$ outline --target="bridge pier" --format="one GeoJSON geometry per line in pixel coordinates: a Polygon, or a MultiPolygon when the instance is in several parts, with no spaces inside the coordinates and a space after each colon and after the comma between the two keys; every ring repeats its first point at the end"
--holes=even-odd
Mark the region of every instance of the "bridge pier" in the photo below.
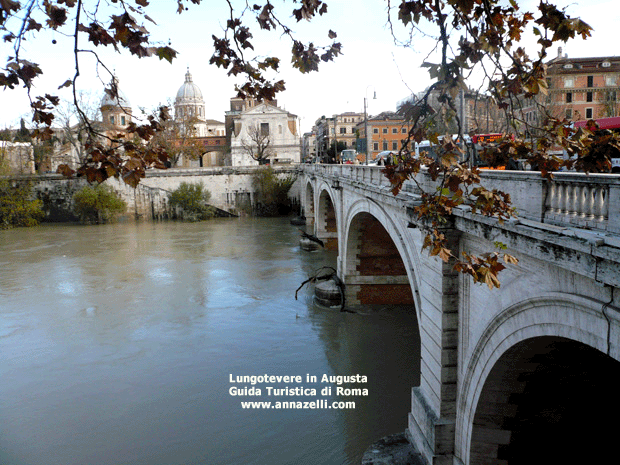
{"type": "MultiPolygon", "coordinates": [[[[455,445],[457,380],[459,273],[455,272],[451,263],[446,264],[440,258],[421,254],[415,272],[417,279],[416,286],[412,289],[408,268],[394,240],[397,231],[388,231],[378,216],[389,225],[384,217],[364,212],[355,215],[351,221],[346,242],[340,249],[345,256],[339,265],[340,274],[346,285],[346,303],[356,305],[390,304],[420,306],[417,312],[420,331],[420,385],[412,389],[412,406],[408,421],[408,438],[428,464],[453,465],[455,445]]],[[[444,229],[443,232],[452,250],[459,250],[460,233],[454,229],[444,229]]],[[[401,233],[410,235],[409,240],[421,241],[421,235],[406,229],[401,233]]]]}
{"type": "MultiPolygon", "coordinates": [[[[420,312],[421,344],[421,386],[412,388],[412,407],[408,423],[408,433],[413,443],[429,464],[438,465],[454,465],[456,419],[457,377],[458,359],[459,289],[460,275],[452,269],[452,263],[445,263],[437,257],[423,256],[424,270],[420,273],[422,281],[422,302],[420,312]]],[[[459,250],[460,233],[453,229],[447,229],[442,232],[448,240],[448,246],[455,251],[459,250]]]]}
{"type": "MultiPolygon", "coordinates": [[[[315,222],[314,190],[311,184],[309,182],[301,192],[302,194],[301,204],[302,206],[302,214],[305,218],[307,228],[314,228],[315,222]]],[[[314,229],[310,230],[314,232],[314,229]]]]}
{"type": "Polygon", "coordinates": [[[338,250],[338,233],[336,213],[332,199],[324,190],[318,200],[319,204],[318,211],[319,213],[316,217],[316,236],[324,242],[326,250],[338,250]]]}

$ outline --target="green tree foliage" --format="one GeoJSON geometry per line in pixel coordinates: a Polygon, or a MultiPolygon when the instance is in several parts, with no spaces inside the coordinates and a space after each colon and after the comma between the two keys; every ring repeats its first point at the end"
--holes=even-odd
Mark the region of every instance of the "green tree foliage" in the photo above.
{"type": "Polygon", "coordinates": [[[43,173],[49,169],[50,160],[52,156],[54,149],[54,143],[53,139],[49,140],[37,140],[33,141],[33,152],[36,172],[43,173]]]}
{"type": "Polygon", "coordinates": [[[30,133],[27,127],[26,126],[25,122],[22,117],[22,119],[20,119],[20,128],[15,135],[14,141],[17,142],[31,142],[31,138],[30,133]]]}
{"type": "Polygon", "coordinates": [[[28,227],[37,225],[43,219],[44,215],[42,208],[42,202],[38,199],[32,199],[32,187],[30,183],[23,180],[15,181],[2,177],[9,173],[8,165],[4,159],[0,157],[0,229],[5,229],[22,226],[28,227]]]}
{"type": "Polygon", "coordinates": [[[257,215],[262,216],[273,216],[290,213],[291,208],[291,204],[288,193],[296,179],[295,175],[283,177],[278,177],[272,167],[261,167],[254,172],[252,176],[252,183],[254,190],[254,209],[257,215]]]}
{"type": "Polygon", "coordinates": [[[2,129],[4,130],[0,130],[0,141],[9,141],[9,142],[13,141],[14,137],[11,131],[12,130],[6,129],[2,129]]]}
{"type": "Polygon", "coordinates": [[[73,197],[74,211],[82,223],[91,224],[106,223],[114,220],[120,214],[124,213],[127,208],[126,202],[119,197],[109,186],[99,184],[94,187],[87,185],[75,193],[73,197]]]}
{"type": "Polygon", "coordinates": [[[183,220],[194,221],[199,221],[208,219],[214,217],[214,209],[208,203],[211,197],[210,192],[204,188],[203,183],[190,183],[182,182],[177,189],[169,194],[169,203],[171,207],[179,207],[182,211],[183,220]]]}

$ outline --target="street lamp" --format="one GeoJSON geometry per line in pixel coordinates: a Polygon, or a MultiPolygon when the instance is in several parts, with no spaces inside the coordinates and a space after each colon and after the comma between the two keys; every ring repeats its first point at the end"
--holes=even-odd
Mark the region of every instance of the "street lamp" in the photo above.
{"type": "Polygon", "coordinates": [[[334,134],[334,163],[338,164],[339,163],[338,159],[337,140],[337,125],[338,115],[333,115],[334,125],[334,130],[333,128],[334,134]]]}
{"type": "MultiPolygon", "coordinates": [[[[368,127],[367,104],[367,92],[369,87],[375,87],[371,85],[369,85],[366,89],[366,94],[364,100],[364,117],[365,133],[366,145],[365,164],[368,165],[369,159],[368,160],[369,144],[370,144],[369,140],[368,127]]],[[[374,90],[373,100],[374,99],[376,99],[376,90],[374,90]]]]}

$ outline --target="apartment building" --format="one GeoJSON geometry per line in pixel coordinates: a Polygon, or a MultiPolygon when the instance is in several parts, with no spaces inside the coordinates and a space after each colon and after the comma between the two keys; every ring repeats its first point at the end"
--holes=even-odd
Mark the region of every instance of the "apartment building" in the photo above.
{"type": "Polygon", "coordinates": [[[317,153],[316,145],[316,141],[317,133],[315,128],[313,128],[312,131],[304,133],[302,137],[302,161],[307,162],[311,162],[315,160],[317,153]]]}
{"type": "Polygon", "coordinates": [[[335,121],[335,140],[338,142],[344,142],[347,149],[356,149],[356,127],[360,122],[364,121],[364,117],[363,113],[346,112],[338,115],[334,115],[335,121]]]}
{"type": "MultiPolygon", "coordinates": [[[[461,92],[454,102],[458,114],[461,119],[463,132],[467,134],[508,133],[510,130],[506,116],[492,97],[471,89],[465,92],[461,92]]],[[[440,91],[434,90],[427,96],[427,103],[433,110],[435,116],[429,115],[429,118],[435,118],[435,130],[444,133],[458,133],[458,127],[454,119],[447,123],[443,121],[439,122],[444,116],[445,110],[439,102],[440,98],[440,91]]],[[[411,108],[418,105],[429,91],[428,90],[412,95],[398,102],[397,107],[400,112],[408,113],[407,107],[411,108]]]]}
{"type": "MultiPolygon", "coordinates": [[[[368,117],[367,125],[369,136],[369,160],[373,160],[379,152],[388,150],[398,152],[402,145],[402,141],[407,138],[407,135],[411,126],[402,115],[394,112],[385,111],[375,116],[368,117]]],[[[366,125],[363,119],[357,126],[360,141],[366,139],[366,125]]]]}
{"type": "Polygon", "coordinates": [[[355,149],[357,137],[356,128],[358,124],[364,121],[364,113],[346,112],[328,117],[323,116],[316,120],[315,124],[316,138],[316,151],[319,158],[325,161],[327,160],[327,152],[334,143],[340,144],[340,146],[345,145],[347,149],[355,149]]]}
{"type": "Polygon", "coordinates": [[[620,57],[597,57],[571,58],[566,54],[562,56],[562,49],[558,48],[558,57],[548,62],[548,76],[547,80],[549,88],[548,108],[552,115],[559,118],[565,118],[573,121],[611,117],[620,115],[620,107],[618,101],[620,90],[620,57]]]}

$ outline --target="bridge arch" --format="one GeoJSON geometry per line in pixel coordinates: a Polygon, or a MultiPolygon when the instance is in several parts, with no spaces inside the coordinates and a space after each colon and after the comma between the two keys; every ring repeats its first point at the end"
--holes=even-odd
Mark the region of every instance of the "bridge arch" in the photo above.
{"type": "MultiPolygon", "coordinates": [[[[514,305],[499,314],[487,327],[472,354],[461,386],[460,405],[461,415],[457,415],[456,436],[457,455],[470,465],[493,464],[576,463],[573,459],[582,454],[580,463],[594,463],[590,431],[600,434],[600,444],[613,444],[608,419],[620,414],[620,405],[612,391],[620,378],[620,366],[617,342],[611,346],[609,357],[607,334],[608,322],[603,313],[603,303],[573,295],[552,293],[514,305]],[[547,441],[543,452],[530,445],[541,438],[547,441]],[[570,448],[570,452],[563,454],[563,449],[570,448]],[[606,405],[597,404],[597,398],[606,405]],[[576,430],[581,436],[573,436],[576,430]]],[[[617,459],[615,451],[601,451],[603,464],[608,453],[617,459]]]]}
{"type": "MultiPolygon", "coordinates": [[[[402,351],[414,355],[407,359],[399,358],[398,362],[402,368],[403,376],[410,380],[409,388],[417,388],[423,383],[425,366],[424,355],[425,351],[424,347],[429,345],[429,336],[423,329],[421,323],[421,310],[422,300],[418,290],[421,270],[417,247],[421,242],[419,230],[409,229],[407,224],[370,199],[363,199],[348,205],[342,221],[344,228],[340,234],[338,271],[345,284],[346,302],[353,307],[358,306],[364,312],[377,310],[385,315],[394,312],[405,312],[410,318],[407,323],[411,332],[406,339],[401,339],[394,335],[381,341],[387,346],[408,347],[402,351]]],[[[404,400],[409,411],[411,400],[411,390],[409,389],[404,400]]],[[[386,348],[379,345],[376,347],[377,353],[390,353],[386,348]]],[[[385,392],[386,399],[395,398],[395,392],[385,392]]]]}
{"type": "Polygon", "coordinates": [[[418,319],[420,315],[420,306],[419,279],[414,271],[420,267],[418,252],[415,248],[415,244],[421,244],[420,240],[414,240],[413,236],[420,231],[408,229],[406,224],[397,220],[378,204],[368,199],[356,201],[349,207],[343,222],[345,226],[341,236],[343,240],[339,251],[341,259],[339,271],[347,286],[347,301],[359,304],[384,303],[389,304],[410,304],[415,305],[418,319]]]}
{"type": "Polygon", "coordinates": [[[326,249],[333,250],[338,250],[338,237],[340,215],[337,214],[338,196],[327,183],[323,183],[319,186],[316,207],[315,226],[316,236],[324,241],[326,249]]]}

